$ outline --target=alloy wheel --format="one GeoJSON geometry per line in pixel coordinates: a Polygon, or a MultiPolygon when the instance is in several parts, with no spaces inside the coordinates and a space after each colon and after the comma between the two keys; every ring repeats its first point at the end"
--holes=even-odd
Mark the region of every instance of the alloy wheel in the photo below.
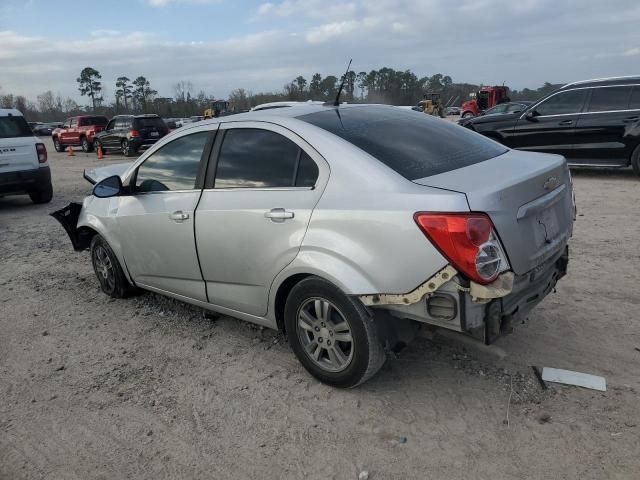
{"type": "Polygon", "coordinates": [[[312,298],[305,301],[298,310],[296,329],[298,337],[303,347],[305,353],[312,362],[324,370],[332,372],[339,372],[345,370],[350,364],[353,358],[354,350],[354,343],[352,334],[349,324],[338,308],[326,299],[320,298],[312,298]]]}
{"type": "Polygon", "coordinates": [[[98,280],[105,291],[113,291],[115,287],[115,275],[112,262],[106,250],[103,246],[99,245],[93,252],[93,259],[94,267],[98,280]]]}

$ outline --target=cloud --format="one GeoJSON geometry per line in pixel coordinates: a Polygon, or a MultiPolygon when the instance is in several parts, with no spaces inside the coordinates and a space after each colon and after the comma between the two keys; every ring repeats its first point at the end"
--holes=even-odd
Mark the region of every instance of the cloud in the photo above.
{"type": "MultiPolygon", "coordinates": [[[[123,74],[131,78],[144,74],[163,97],[172,95],[172,85],[181,80],[191,81],[195,88],[223,98],[234,88],[242,87],[255,92],[277,90],[300,74],[309,79],[316,72],[326,75],[341,75],[349,58],[353,58],[353,70],[368,71],[386,66],[396,69],[411,69],[419,76],[446,73],[459,82],[500,84],[504,81],[513,88],[536,87],[547,81],[558,83],[596,77],[637,74],[637,66],[628,58],[640,56],[640,30],[640,4],[635,0],[621,0],[618,8],[604,11],[598,2],[539,0],[456,0],[353,0],[336,4],[323,0],[270,0],[254,7],[246,7],[230,29],[216,29],[215,35],[199,30],[196,38],[182,37],[176,32],[155,33],[126,30],[126,24],[118,25],[119,32],[98,29],[60,40],[53,34],[28,35],[16,30],[0,31],[0,84],[4,93],[22,94],[32,98],[43,91],[51,89],[79,100],[75,80],[83,66],[92,66],[101,72],[107,98],[113,94],[115,79],[123,74]],[[595,55],[594,52],[617,52],[613,55],[595,55]],[[80,46],[70,54],[69,45],[80,46]],[[243,32],[224,35],[229,31],[243,32]]],[[[187,2],[209,2],[213,0],[153,0],[158,7],[187,2]]]]}
{"type": "Polygon", "coordinates": [[[154,7],[165,7],[172,4],[190,4],[199,5],[220,3],[223,0],[146,0],[147,4],[154,7]]]}

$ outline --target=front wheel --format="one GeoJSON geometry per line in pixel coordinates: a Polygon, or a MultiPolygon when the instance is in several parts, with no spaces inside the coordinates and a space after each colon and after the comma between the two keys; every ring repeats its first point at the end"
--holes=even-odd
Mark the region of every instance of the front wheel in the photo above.
{"type": "Polygon", "coordinates": [[[65,151],[65,147],[61,144],[58,138],[57,137],[53,139],[54,147],[54,148],[56,151],[57,152],[63,152],[65,151]]]}
{"type": "Polygon", "coordinates": [[[375,323],[363,305],[356,299],[347,296],[330,283],[316,277],[309,277],[296,285],[290,293],[285,306],[285,326],[289,342],[296,356],[309,373],[324,383],[338,387],[354,387],[364,382],[377,373],[385,361],[385,352],[375,323]]]}
{"type": "Polygon", "coordinates": [[[106,154],[104,147],[100,141],[101,140],[95,139],[93,143],[93,149],[97,152],[98,150],[102,150],[103,155],[106,154]]]}
{"type": "Polygon", "coordinates": [[[103,292],[113,298],[124,298],[133,293],[134,289],[126,278],[117,258],[114,252],[104,238],[97,233],[92,239],[90,246],[91,259],[94,271],[97,277],[103,292]]]}

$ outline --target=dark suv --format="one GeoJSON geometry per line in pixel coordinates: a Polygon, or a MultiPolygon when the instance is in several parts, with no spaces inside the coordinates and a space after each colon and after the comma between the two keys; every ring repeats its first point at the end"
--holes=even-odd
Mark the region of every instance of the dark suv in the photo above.
{"type": "Polygon", "coordinates": [[[590,80],[571,83],[537,101],[522,112],[501,115],[490,122],[470,122],[465,126],[515,149],[537,151],[564,155],[571,166],[616,167],[632,166],[636,174],[640,175],[640,76],[590,80]]]}
{"type": "Polygon", "coordinates": [[[119,151],[126,156],[134,156],[142,149],[152,145],[169,132],[169,130],[164,122],[159,116],[151,114],[143,115],[119,115],[112,118],[104,130],[96,135],[94,141],[94,148],[97,150],[100,146],[105,154],[110,151],[119,151]]]}

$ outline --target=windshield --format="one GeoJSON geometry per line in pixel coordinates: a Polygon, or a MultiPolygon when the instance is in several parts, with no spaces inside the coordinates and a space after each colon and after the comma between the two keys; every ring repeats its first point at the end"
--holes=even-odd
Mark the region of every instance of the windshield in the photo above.
{"type": "Polygon", "coordinates": [[[444,120],[415,112],[411,110],[385,106],[369,106],[339,109],[333,109],[300,116],[296,118],[324,129],[338,136],[360,148],[409,180],[414,180],[461,168],[493,158],[506,152],[506,148],[471,131],[444,120]]]}
{"type": "Polygon", "coordinates": [[[32,131],[23,116],[4,116],[0,118],[0,138],[28,137],[33,135],[32,131]]]}

